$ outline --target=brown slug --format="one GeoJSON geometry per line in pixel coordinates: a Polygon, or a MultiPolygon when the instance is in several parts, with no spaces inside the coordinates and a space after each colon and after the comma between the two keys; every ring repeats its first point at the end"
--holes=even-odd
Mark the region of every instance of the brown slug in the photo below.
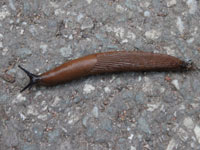
{"type": "Polygon", "coordinates": [[[186,62],[172,56],[164,54],[153,53],[149,52],[133,51],[112,51],[110,52],[96,53],[66,62],[63,64],[55,68],[40,75],[35,75],[26,70],[19,65],[19,69],[20,68],[29,76],[30,80],[29,84],[20,91],[22,92],[28,88],[30,88],[35,84],[49,86],[55,85],[83,77],[84,76],[100,74],[107,73],[124,72],[131,71],[140,71],[144,72],[149,71],[175,71],[190,70],[194,67],[191,61],[186,62]]]}

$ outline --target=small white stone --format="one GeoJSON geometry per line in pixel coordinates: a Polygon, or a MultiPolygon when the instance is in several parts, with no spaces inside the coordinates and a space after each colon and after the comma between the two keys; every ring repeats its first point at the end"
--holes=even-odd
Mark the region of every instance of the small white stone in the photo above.
{"type": "Polygon", "coordinates": [[[8,48],[4,48],[3,51],[4,52],[8,52],[8,48]]]}
{"type": "Polygon", "coordinates": [[[78,113],[76,112],[74,113],[68,113],[68,117],[69,121],[68,119],[68,124],[74,124],[75,123],[80,119],[78,113]]]}
{"type": "Polygon", "coordinates": [[[64,38],[68,38],[68,35],[64,34],[63,35],[64,38]]]}
{"type": "Polygon", "coordinates": [[[97,106],[93,106],[95,107],[93,108],[91,113],[92,113],[95,118],[98,118],[99,115],[98,108],[97,106]]]}
{"type": "Polygon", "coordinates": [[[43,54],[47,52],[48,45],[46,44],[41,44],[40,46],[40,50],[41,49],[43,54]]]}
{"type": "Polygon", "coordinates": [[[3,50],[2,55],[5,56],[7,54],[8,50],[8,48],[3,48],[3,50]]]}
{"type": "Polygon", "coordinates": [[[166,112],[165,105],[161,105],[160,110],[162,112],[166,112]]]}
{"type": "Polygon", "coordinates": [[[87,125],[89,118],[92,116],[89,115],[87,115],[83,117],[82,122],[83,126],[88,127],[88,123],[87,125]]]}
{"type": "Polygon", "coordinates": [[[193,118],[188,117],[184,119],[183,123],[186,128],[190,130],[192,130],[194,127],[194,123],[192,119],[193,118]]]}
{"type": "Polygon", "coordinates": [[[59,3],[57,2],[51,2],[50,0],[50,5],[54,8],[58,8],[59,7],[59,3]]]}
{"type": "Polygon", "coordinates": [[[200,143],[200,128],[197,124],[194,129],[194,132],[199,143],[200,143]]]}
{"type": "Polygon", "coordinates": [[[128,43],[128,41],[129,40],[126,39],[122,40],[121,44],[122,43],[123,44],[124,43],[128,43]]]}
{"type": "Polygon", "coordinates": [[[41,91],[37,91],[34,97],[34,99],[41,95],[42,95],[41,91]]]}
{"type": "Polygon", "coordinates": [[[64,57],[70,57],[72,54],[72,49],[70,45],[67,46],[69,47],[62,47],[60,50],[61,55],[64,57]]]}
{"type": "Polygon", "coordinates": [[[149,7],[151,3],[147,1],[141,1],[140,6],[145,8],[149,7]]]}
{"type": "Polygon", "coordinates": [[[83,21],[82,25],[81,26],[81,30],[90,29],[94,26],[94,24],[92,20],[91,19],[91,18],[86,17],[83,21]]]}
{"type": "Polygon", "coordinates": [[[169,55],[176,56],[176,52],[175,54],[176,51],[170,47],[164,47],[164,49],[165,49],[167,54],[169,55]]]}
{"type": "Polygon", "coordinates": [[[50,105],[53,107],[58,106],[59,102],[60,104],[61,99],[57,96],[56,96],[52,104],[50,105]]]}
{"type": "Polygon", "coordinates": [[[25,120],[26,118],[26,117],[21,111],[19,114],[22,120],[25,120]]]}
{"type": "Polygon", "coordinates": [[[3,44],[4,43],[0,42],[0,48],[3,48],[3,44]]]}
{"type": "Polygon", "coordinates": [[[187,4],[189,9],[189,13],[192,14],[194,14],[196,12],[197,8],[198,5],[196,0],[187,0],[187,4]]]}
{"type": "Polygon", "coordinates": [[[113,32],[113,30],[111,26],[106,25],[105,28],[106,26],[106,31],[109,32],[113,32]]]}
{"type": "Polygon", "coordinates": [[[27,22],[22,22],[22,25],[26,26],[27,24],[27,22]]]}
{"type": "Polygon", "coordinates": [[[38,30],[35,25],[30,25],[29,28],[29,32],[34,36],[38,35],[39,34],[38,30]]]}
{"type": "Polygon", "coordinates": [[[104,90],[106,93],[110,93],[111,91],[109,87],[105,87],[104,90]]]}
{"type": "Polygon", "coordinates": [[[88,3],[89,4],[94,0],[86,0],[88,3]]]}
{"type": "Polygon", "coordinates": [[[178,80],[174,79],[176,80],[172,80],[172,82],[171,82],[177,90],[181,90],[180,89],[179,85],[178,80]]]}
{"type": "Polygon", "coordinates": [[[150,12],[149,11],[145,11],[144,14],[145,17],[149,17],[150,16],[150,12]]]}
{"type": "Polygon", "coordinates": [[[190,145],[193,150],[195,146],[195,142],[191,142],[190,145]]]}
{"type": "Polygon", "coordinates": [[[21,19],[19,18],[18,19],[17,17],[16,22],[18,25],[21,21],[21,19]]]}
{"type": "Polygon", "coordinates": [[[161,92],[159,93],[164,93],[166,89],[164,87],[160,87],[159,91],[161,92]]]}
{"type": "MultiPolygon", "coordinates": [[[[193,109],[194,109],[199,107],[199,103],[192,103],[189,105],[191,105],[193,109]]],[[[198,97],[196,100],[198,102],[200,101],[200,100],[198,97]]]]}
{"type": "Polygon", "coordinates": [[[161,32],[154,29],[147,31],[145,33],[146,38],[154,40],[158,39],[161,35],[161,32]]]}
{"type": "Polygon", "coordinates": [[[146,77],[144,77],[144,83],[142,88],[144,92],[152,92],[153,87],[152,80],[151,82],[150,78],[146,77]]]}
{"type": "Polygon", "coordinates": [[[20,32],[21,35],[25,34],[24,33],[24,29],[21,29],[20,32]]]}
{"type": "Polygon", "coordinates": [[[12,24],[14,23],[14,20],[10,20],[9,23],[12,24]]]}
{"type": "Polygon", "coordinates": [[[180,128],[178,132],[178,134],[181,140],[184,140],[182,141],[186,142],[188,138],[188,134],[184,129],[180,128]]]}
{"type": "Polygon", "coordinates": [[[80,22],[84,17],[84,16],[81,12],[77,17],[77,21],[80,22]]]}
{"type": "Polygon", "coordinates": [[[136,39],[136,35],[132,32],[129,31],[127,34],[127,38],[132,39],[130,40],[135,40],[136,39]]]}
{"type": "Polygon", "coordinates": [[[177,17],[176,25],[180,33],[182,34],[184,30],[184,25],[182,19],[179,17],[177,17]]]}
{"type": "Polygon", "coordinates": [[[37,118],[42,120],[45,121],[49,118],[48,117],[47,114],[40,114],[40,116],[39,114],[37,118]]]}
{"type": "Polygon", "coordinates": [[[195,38],[191,38],[187,40],[188,45],[189,44],[193,43],[194,39],[195,38]]]}
{"type": "Polygon", "coordinates": [[[27,114],[30,115],[34,115],[35,116],[39,114],[35,106],[33,105],[29,105],[27,108],[27,114]]]}
{"type": "Polygon", "coordinates": [[[43,112],[47,110],[48,106],[47,105],[43,107],[42,110],[43,112]]]}
{"type": "Polygon", "coordinates": [[[114,33],[115,31],[115,35],[118,37],[123,38],[124,36],[125,29],[121,27],[114,27],[113,30],[114,33]]]}
{"type": "Polygon", "coordinates": [[[3,40],[3,34],[0,34],[0,40],[3,40]]]}
{"type": "Polygon", "coordinates": [[[171,7],[175,5],[176,5],[177,1],[176,3],[176,0],[167,0],[167,7],[171,7]]]}
{"type": "Polygon", "coordinates": [[[153,104],[147,104],[148,109],[147,110],[147,111],[151,111],[151,112],[157,109],[160,105],[160,103],[157,103],[153,104]]]}
{"type": "Polygon", "coordinates": [[[86,94],[88,94],[95,90],[95,87],[90,84],[85,84],[84,89],[83,87],[83,92],[86,94]]]}
{"type": "Polygon", "coordinates": [[[18,94],[16,98],[11,102],[13,103],[18,103],[26,101],[26,97],[24,97],[21,93],[19,94],[18,94]]]}
{"type": "Polygon", "coordinates": [[[137,149],[133,146],[132,145],[130,150],[135,150],[137,149]]]}
{"type": "Polygon", "coordinates": [[[65,13],[65,11],[59,8],[60,9],[56,9],[54,13],[55,13],[56,16],[61,15],[65,13]]]}
{"type": "MultiPolygon", "coordinates": [[[[39,68],[35,68],[36,72],[38,72],[39,74],[40,69],[39,68]]],[[[48,60],[45,61],[48,62],[48,60]]]]}
{"type": "Polygon", "coordinates": [[[47,101],[42,101],[41,105],[42,107],[42,109],[41,109],[43,112],[47,110],[48,106],[46,102],[47,101]]]}
{"type": "Polygon", "coordinates": [[[73,35],[71,35],[73,34],[69,35],[69,39],[72,40],[73,39],[73,35]]]}
{"type": "Polygon", "coordinates": [[[171,139],[168,145],[166,150],[173,150],[177,143],[176,142],[174,139],[171,139]]]}
{"type": "MultiPolygon", "coordinates": [[[[62,130],[66,133],[68,133],[68,130],[62,126],[60,126],[62,130]]],[[[63,150],[65,149],[64,147],[63,150]]]]}
{"type": "Polygon", "coordinates": [[[6,5],[3,5],[0,9],[0,20],[2,20],[6,18],[8,16],[10,16],[10,13],[6,5]]]}
{"type": "Polygon", "coordinates": [[[122,7],[121,5],[117,5],[116,8],[116,12],[121,13],[122,13],[128,9],[122,7]]]}
{"type": "Polygon", "coordinates": [[[129,134],[131,135],[127,138],[130,140],[132,140],[134,136],[134,134],[129,134]]]}
{"type": "Polygon", "coordinates": [[[9,4],[10,8],[14,11],[16,11],[16,8],[14,4],[13,0],[9,0],[9,4]]]}
{"type": "Polygon", "coordinates": [[[185,105],[183,104],[181,104],[179,108],[179,110],[185,110],[185,105]]]}

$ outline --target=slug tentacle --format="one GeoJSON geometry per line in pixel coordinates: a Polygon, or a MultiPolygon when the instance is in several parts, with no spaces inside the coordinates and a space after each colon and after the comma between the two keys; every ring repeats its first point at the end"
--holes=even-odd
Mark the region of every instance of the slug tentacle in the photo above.
{"type": "Polygon", "coordinates": [[[30,80],[28,84],[29,85],[27,85],[19,92],[22,92],[28,88],[30,89],[32,86],[38,82],[40,78],[38,77],[40,76],[31,73],[19,65],[17,66],[26,73],[30,80]]]}

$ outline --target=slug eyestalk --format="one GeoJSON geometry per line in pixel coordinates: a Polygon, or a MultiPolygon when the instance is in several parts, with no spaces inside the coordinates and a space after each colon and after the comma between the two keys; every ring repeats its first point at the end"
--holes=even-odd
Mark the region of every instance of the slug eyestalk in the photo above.
{"type": "Polygon", "coordinates": [[[29,83],[19,92],[22,92],[28,88],[31,89],[31,87],[39,81],[39,76],[31,73],[24,68],[19,65],[17,66],[26,73],[30,80],[29,79],[29,83]]]}

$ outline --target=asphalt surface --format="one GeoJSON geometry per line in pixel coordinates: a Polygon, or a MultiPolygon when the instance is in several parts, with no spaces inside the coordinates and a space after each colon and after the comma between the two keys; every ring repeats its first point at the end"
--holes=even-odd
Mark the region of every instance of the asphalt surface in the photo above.
{"type": "Polygon", "coordinates": [[[118,50],[134,50],[168,54],[184,60],[192,60],[196,66],[200,68],[200,2],[196,0],[169,0],[163,1],[155,0],[43,0],[0,0],[0,150],[129,150],[200,150],[200,76],[199,71],[181,72],[122,73],[87,77],[61,85],[53,87],[34,87],[29,91],[18,93],[28,82],[28,77],[16,66],[20,65],[35,74],[40,74],[66,61],[97,52],[102,52],[118,50]]]}

